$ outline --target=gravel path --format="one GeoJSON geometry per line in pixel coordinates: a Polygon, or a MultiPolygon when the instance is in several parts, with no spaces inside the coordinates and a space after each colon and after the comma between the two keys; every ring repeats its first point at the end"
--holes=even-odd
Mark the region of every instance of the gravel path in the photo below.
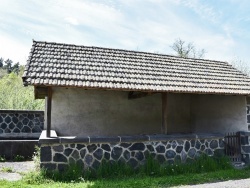
{"type": "Polygon", "coordinates": [[[205,184],[194,185],[184,186],[177,186],[172,188],[250,188],[250,178],[248,179],[236,180],[232,180],[221,182],[205,184]]]}
{"type": "Polygon", "coordinates": [[[22,174],[26,173],[35,169],[35,166],[33,161],[26,161],[24,162],[1,162],[0,165],[0,180],[4,179],[5,180],[12,181],[16,181],[21,179],[22,178],[22,174]],[[12,172],[5,172],[5,171],[7,168],[12,170],[12,172]]]}

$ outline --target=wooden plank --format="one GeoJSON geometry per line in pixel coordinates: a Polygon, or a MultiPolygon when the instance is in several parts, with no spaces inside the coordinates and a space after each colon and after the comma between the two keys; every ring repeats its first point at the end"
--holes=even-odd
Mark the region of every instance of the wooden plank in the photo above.
{"type": "Polygon", "coordinates": [[[161,132],[162,134],[166,134],[167,132],[167,93],[162,93],[162,121],[161,132]]]}
{"type": "Polygon", "coordinates": [[[47,110],[46,108],[47,112],[47,135],[46,133],[47,137],[50,137],[51,127],[51,117],[52,101],[52,91],[51,87],[48,87],[48,91],[47,98],[46,102],[47,102],[46,106],[47,110]]]}

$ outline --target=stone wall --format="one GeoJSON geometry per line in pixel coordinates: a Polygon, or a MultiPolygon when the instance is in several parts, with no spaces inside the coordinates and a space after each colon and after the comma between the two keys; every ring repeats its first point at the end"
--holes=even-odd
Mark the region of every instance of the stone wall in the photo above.
{"type": "Polygon", "coordinates": [[[214,155],[215,151],[224,153],[224,148],[223,135],[216,136],[188,135],[175,136],[165,135],[149,135],[145,136],[130,136],[108,137],[92,137],[70,138],[60,138],[44,139],[40,138],[41,150],[41,167],[50,170],[56,170],[63,171],[69,164],[74,163],[80,165],[85,169],[92,168],[94,169],[98,167],[103,160],[111,161],[120,161],[125,162],[135,167],[145,162],[146,156],[151,155],[161,163],[168,162],[170,164],[177,160],[184,162],[191,160],[203,153],[205,153],[211,156],[214,155]]]}
{"type": "Polygon", "coordinates": [[[246,164],[250,164],[250,132],[239,132],[241,139],[241,149],[242,161],[246,163],[246,164]]]}
{"type": "Polygon", "coordinates": [[[37,111],[17,110],[0,110],[0,138],[12,138],[10,137],[19,138],[39,138],[40,135],[44,127],[44,111],[37,111]]]}

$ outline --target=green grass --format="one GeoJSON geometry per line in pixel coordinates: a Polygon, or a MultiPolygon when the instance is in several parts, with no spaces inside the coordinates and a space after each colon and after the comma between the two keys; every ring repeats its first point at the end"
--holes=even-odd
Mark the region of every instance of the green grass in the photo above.
{"type": "Polygon", "coordinates": [[[43,188],[56,187],[60,188],[69,187],[80,187],[95,188],[102,187],[113,188],[117,187],[121,188],[126,187],[147,187],[151,188],[162,187],[168,187],[180,185],[197,184],[237,179],[250,178],[250,167],[241,170],[237,170],[232,167],[228,159],[228,158],[221,156],[209,157],[205,155],[201,155],[200,157],[192,161],[185,163],[181,163],[177,161],[173,164],[165,163],[166,164],[161,164],[149,156],[145,164],[133,171],[132,167],[126,164],[117,162],[118,163],[103,162],[97,171],[88,171],[84,173],[82,171],[77,165],[72,165],[63,173],[56,172],[50,173],[43,170],[27,173],[22,180],[16,182],[0,181],[1,187],[15,187],[24,188],[34,187],[43,188]]]}
{"type": "Polygon", "coordinates": [[[119,177],[113,179],[109,178],[105,179],[100,179],[89,181],[83,181],[81,180],[77,182],[71,181],[73,182],[61,182],[55,181],[48,179],[44,179],[38,172],[34,172],[27,175],[23,180],[15,182],[1,181],[0,182],[1,187],[8,188],[12,187],[25,188],[31,188],[35,187],[40,188],[62,188],[71,187],[78,188],[82,187],[91,188],[117,188],[117,187],[121,188],[128,187],[132,188],[143,187],[153,188],[160,187],[168,187],[180,185],[184,185],[197,184],[211,182],[224,181],[228,180],[250,178],[250,168],[247,169],[239,170],[234,169],[226,170],[220,170],[215,172],[199,173],[180,175],[164,176],[158,177],[142,175],[135,175],[131,177],[122,177],[124,178],[119,177]]]}
{"type": "Polygon", "coordinates": [[[3,167],[1,170],[1,172],[11,173],[15,171],[10,167],[3,167]]]}

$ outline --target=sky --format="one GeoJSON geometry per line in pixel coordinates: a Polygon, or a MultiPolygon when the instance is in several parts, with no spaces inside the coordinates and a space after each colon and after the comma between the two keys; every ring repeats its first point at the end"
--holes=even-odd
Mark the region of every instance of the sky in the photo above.
{"type": "Polygon", "coordinates": [[[187,43],[192,42],[197,49],[205,49],[206,53],[204,58],[213,60],[226,61],[230,62],[236,59],[249,63],[250,37],[250,0],[141,0],[48,0],[44,1],[40,0],[0,0],[0,57],[7,58],[22,64],[26,64],[32,44],[32,40],[41,41],[54,42],[90,46],[94,46],[159,53],[171,55],[176,55],[171,46],[175,40],[180,38],[187,43]]]}

